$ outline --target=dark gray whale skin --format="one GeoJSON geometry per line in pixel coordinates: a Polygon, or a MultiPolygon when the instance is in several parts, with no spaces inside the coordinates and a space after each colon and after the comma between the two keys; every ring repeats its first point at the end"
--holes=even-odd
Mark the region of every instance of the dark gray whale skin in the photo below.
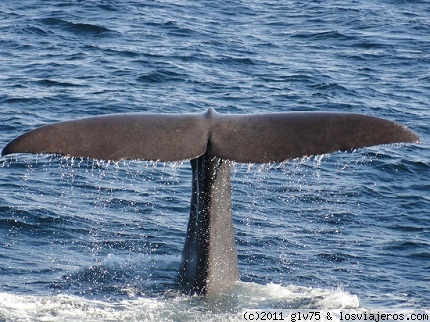
{"type": "Polygon", "coordinates": [[[191,294],[218,294],[229,290],[239,278],[238,264],[231,211],[230,182],[230,161],[245,163],[258,163],[281,162],[293,158],[378,145],[404,142],[419,143],[419,138],[411,130],[397,123],[383,119],[359,114],[341,113],[301,112],[243,115],[222,115],[210,109],[203,114],[152,114],[138,113],[106,115],[47,125],[28,132],[11,141],[2,151],[2,155],[17,153],[48,153],[107,160],[136,159],[158,161],[177,161],[187,159],[191,161],[193,178],[190,215],[179,273],[179,281],[183,290],[191,294]]]}

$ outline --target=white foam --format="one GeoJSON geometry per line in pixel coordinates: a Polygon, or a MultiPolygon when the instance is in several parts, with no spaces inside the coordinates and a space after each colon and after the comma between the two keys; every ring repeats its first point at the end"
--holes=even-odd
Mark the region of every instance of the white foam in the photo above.
{"type": "Polygon", "coordinates": [[[317,288],[297,286],[295,285],[283,286],[271,283],[267,285],[261,285],[253,283],[246,283],[240,282],[239,287],[243,289],[239,292],[239,296],[242,300],[244,306],[251,304],[253,309],[260,308],[345,308],[355,308],[359,307],[359,300],[356,295],[352,295],[340,289],[328,290],[317,288]]]}
{"type": "Polygon", "coordinates": [[[0,293],[0,320],[11,321],[206,321],[242,321],[242,311],[248,309],[261,309],[265,308],[276,309],[303,308],[357,308],[359,304],[358,298],[340,289],[328,290],[291,285],[286,287],[275,284],[261,285],[253,283],[238,282],[236,287],[232,293],[214,297],[207,297],[187,296],[179,294],[170,294],[163,297],[152,298],[142,297],[113,302],[94,300],[68,295],[47,295],[43,296],[19,295],[8,293],[0,293]]]}

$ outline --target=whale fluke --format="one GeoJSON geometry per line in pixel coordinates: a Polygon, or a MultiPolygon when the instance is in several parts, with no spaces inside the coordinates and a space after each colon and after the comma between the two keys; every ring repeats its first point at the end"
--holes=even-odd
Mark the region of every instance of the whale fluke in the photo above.
{"type": "Polygon", "coordinates": [[[282,113],[247,115],[220,115],[211,132],[210,139],[212,146],[212,154],[220,158],[247,163],[281,162],[290,159],[299,157],[323,154],[336,151],[354,149],[375,145],[403,142],[418,142],[419,138],[407,128],[397,123],[383,119],[359,114],[310,112],[291,112],[289,113],[282,113]]]}
{"type": "Polygon", "coordinates": [[[49,153],[65,155],[76,157],[87,157],[97,159],[117,161],[123,159],[140,159],[156,161],[176,161],[196,158],[205,152],[208,139],[208,121],[203,115],[195,114],[182,115],[164,114],[114,114],[62,122],[44,126],[28,132],[10,142],[2,151],[3,155],[14,153],[49,153]]]}
{"type": "Polygon", "coordinates": [[[108,115],[63,122],[44,126],[23,134],[9,143],[2,151],[2,155],[17,153],[52,153],[78,157],[87,157],[106,160],[137,159],[157,161],[175,161],[197,158],[205,153],[209,142],[211,143],[211,155],[224,159],[239,162],[254,163],[280,162],[293,158],[314,155],[375,145],[403,142],[418,142],[419,138],[407,128],[397,123],[383,119],[359,114],[339,113],[301,112],[245,115],[221,115],[211,109],[202,114],[147,114],[137,113],[108,115]]]}
{"type": "Polygon", "coordinates": [[[47,125],[28,132],[11,141],[2,151],[2,155],[17,153],[51,153],[77,157],[86,157],[108,160],[135,159],[167,161],[191,160],[193,178],[190,215],[179,271],[179,281],[183,289],[188,293],[204,294],[221,292],[229,289],[239,277],[231,208],[230,185],[230,161],[258,163],[279,162],[298,157],[321,154],[342,150],[354,149],[373,145],[406,142],[418,143],[419,139],[411,130],[397,123],[379,118],[357,114],[341,113],[301,112],[246,115],[221,115],[210,109],[202,114],[119,114],[95,117],[47,125]]]}

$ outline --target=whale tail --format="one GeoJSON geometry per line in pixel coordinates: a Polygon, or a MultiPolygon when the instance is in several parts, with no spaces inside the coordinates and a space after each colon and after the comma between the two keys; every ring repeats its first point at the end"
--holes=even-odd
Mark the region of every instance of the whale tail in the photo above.
{"type": "Polygon", "coordinates": [[[221,115],[211,109],[202,114],[115,114],[62,122],[41,127],[21,135],[9,143],[2,151],[2,155],[17,153],[51,153],[79,157],[87,157],[106,160],[137,159],[157,161],[177,161],[185,159],[194,159],[204,154],[210,146],[211,155],[224,159],[238,162],[253,163],[281,162],[293,158],[359,148],[373,145],[406,142],[418,142],[419,138],[409,129],[397,123],[383,119],[359,114],[338,113],[302,112],[244,115],[221,115]]]}
{"type": "Polygon", "coordinates": [[[396,123],[373,117],[355,114],[333,113],[287,113],[252,115],[220,115],[212,109],[203,114],[175,115],[167,114],[128,114],[103,116],[48,125],[26,133],[10,142],[2,151],[3,155],[14,153],[54,153],[76,157],[88,157],[107,160],[136,159],[168,161],[190,159],[192,167],[192,189],[190,215],[179,273],[179,281],[186,292],[199,294],[218,293],[230,288],[239,277],[231,208],[229,161],[260,163],[269,162],[278,162],[297,157],[358,148],[367,146],[400,142],[418,142],[418,137],[407,128],[396,123]]]}

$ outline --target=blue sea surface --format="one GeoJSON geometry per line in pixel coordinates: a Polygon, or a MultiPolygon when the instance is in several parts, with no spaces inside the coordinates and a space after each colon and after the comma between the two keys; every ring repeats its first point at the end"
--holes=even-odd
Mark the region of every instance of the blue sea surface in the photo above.
{"type": "Polygon", "coordinates": [[[279,164],[260,165],[234,164],[232,170],[232,203],[241,278],[234,293],[215,299],[181,295],[177,288],[176,277],[187,226],[191,188],[191,171],[188,161],[170,163],[137,161],[112,162],[43,155],[16,155],[0,157],[0,321],[240,321],[245,309],[430,309],[430,2],[426,0],[286,1],[257,0],[241,1],[98,0],[80,1],[5,0],[0,3],[0,148],[24,132],[45,124],[103,114],[131,112],[200,113],[212,107],[221,113],[244,114],[296,111],[328,111],[361,113],[386,118],[408,126],[420,136],[421,143],[388,145],[292,160],[279,164]]]}

